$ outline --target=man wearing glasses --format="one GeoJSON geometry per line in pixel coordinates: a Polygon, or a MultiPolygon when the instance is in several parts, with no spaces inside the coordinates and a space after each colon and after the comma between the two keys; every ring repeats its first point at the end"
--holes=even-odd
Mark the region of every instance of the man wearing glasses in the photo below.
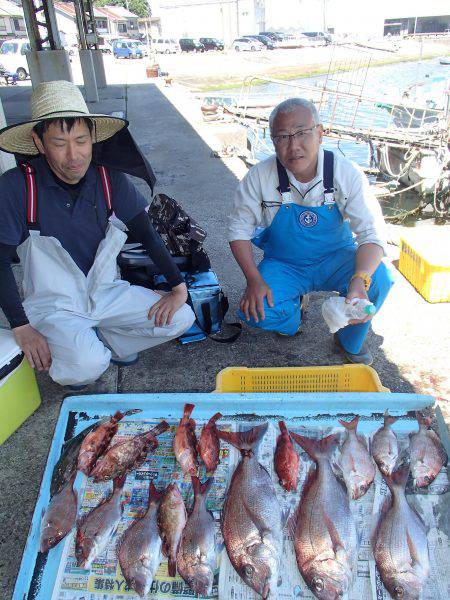
{"type": "MultiPolygon", "coordinates": [[[[324,150],[321,146],[323,131],[316,108],[310,101],[293,97],[281,103],[271,113],[269,123],[275,154],[253,167],[240,183],[235,194],[234,207],[229,221],[228,238],[234,256],[246,278],[247,286],[240,302],[239,316],[249,325],[291,336],[298,332],[301,324],[301,300],[310,291],[337,291],[350,301],[355,298],[368,298],[379,311],[393,283],[392,275],[382,260],[386,249],[385,226],[380,207],[370,189],[369,182],[359,167],[339,154],[324,150]],[[264,257],[257,267],[253,257],[251,242],[264,251],[264,257]]],[[[335,335],[335,343],[348,362],[372,364],[372,355],[363,343],[369,330],[371,315],[362,320],[354,320],[335,335]]]]}

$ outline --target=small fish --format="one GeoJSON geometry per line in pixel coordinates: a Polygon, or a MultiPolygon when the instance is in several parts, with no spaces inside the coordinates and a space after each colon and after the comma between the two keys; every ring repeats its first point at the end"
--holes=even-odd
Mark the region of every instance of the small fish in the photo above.
{"type": "Polygon", "coordinates": [[[220,445],[220,441],[217,435],[216,421],[222,417],[222,413],[218,412],[210,418],[207,424],[204,425],[201,432],[197,448],[200,457],[205,465],[207,473],[214,473],[219,463],[220,445]]]}
{"type": "Polygon", "coordinates": [[[338,442],[338,435],[334,434],[320,440],[308,438],[291,432],[291,436],[308,454],[318,466],[310,471],[304,485],[297,513],[294,537],[294,544],[298,568],[307,585],[317,599],[324,600],[337,600],[347,593],[352,582],[357,562],[357,527],[350,510],[349,499],[344,487],[334,474],[330,462],[330,458],[338,442]]]}
{"type": "Polygon", "coordinates": [[[391,475],[392,472],[397,462],[399,451],[397,436],[391,428],[391,425],[399,418],[395,417],[389,416],[387,409],[384,415],[384,425],[374,434],[371,445],[371,449],[372,455],[380,470],[383,475],[391,475]]]}
{"type": "Polygon", "coordinates": [[[109,448],[97,461],[91,472],[94,482],[106,481],[120,477],[137,468],[145,461],[148,450],[155,450],[159,443],[155,437],[170,428],[166,421],[161,421],[157,426],[150,430],[119,442],[109,448]]]}
{"type": "Polygon", "coordinates": [[[67,484],[56,494],[52,498],[42,519],[40,538],[40,552],[46,552],[57,545],[72,529],[76,525],[77,507],[77,492],[72,488],[77,473],[73,473],[71,478],[67,484]]]}
{"type": "Polygon", "coordinates": [[[176,483],[171,483],[167,488],[158,511],[158,526],[163,545],[163,553],[168,559],[168,574],[172,577],[176,577],[177,565],[176,557],[181,540],[182,533],[187,520],[187,514],[184,502],[179,489],[176,483]]]}
{"type": "Polygon", "coordinates": [[[202,484],[196,476],[192,476],[192,483],[194,491],[194,505],[184,528],[177,556],[177,565],[179,574],[194,592],[200,595],[211,595],[216,564],[214,518],[211,512],[206,509],[205,499],[213,481],[212,477],[202,484]]]}
{"type": "Polygon", "coordinates": [[[357,415],[350,423],[339,419],[339,423],[344,426],[347,431],[346,439],[340,449],[339,465],[345,482],[352,499],[356,500],[360,498],[366,493],[373,481],[376,473],[374,463],[367,449],[365,444],[356,433],[359,417],[357,415]]]}
{"type": "Polygon", "coordinates": [[[239,449],[241,453],[241,460],[233,473],[222,512],[222,532],[228,555],[233,566],[244,582],[265,600],[277,597],[277,592],[282,546],[282,515],[270,474],[258,461],[254,451],[266,432],[268,424],[266,423],[244,432],[231,433],[218,430],[219,437],[239,449]]]}
{"type": "Polygon", "coordinates": [[[185,404],[183,417],[181,419],[174,438],[173,447],[176,459],[180,465],[184,474],[197,475],[197,442],[195,432],[195,422],[190,416],[195,406],[192,404],[185,404]]]}
{"type": "Polygon", "coordinates": [[[284,422],[280,420],[279,427],[281,432],[277,439],[277,441],[274,458],[274,465],[279,481],[280,485],[288,491],[292,491],[297,489],[299,469],[299,456],[296,451],[288,430],[284,422]]]}
{"type": "Polygon", "coordinates": [[[448,457],[437,434],[431,429],[429,429],[432,419],[429,417],[424,417],[420,412],[416,412],[416,417],[419,424],[419,431],[409,435],[410,439],[410,452],[411,470],[415,486],[420,488],[428,486],[437,476],[444,465],[447,464],[448,457]]]}
{"type": "Polygon", "coordinates": [[[375,560],[382,580],[394,600],[418,600],[429,574],[429,559],[428,546],[425,526],[417,512],[410,506],[406,498],[404,490],[409,473],[409,465],[403,465],[389,476],[383,475],[392,495],[385,505],[372,541],[375,560]]]}
{"type": "Polygon", "coordinates": [[[162,544],[157,525],[157,512],[163,493],[157,490],[151,481],[149,488],[149,501],[146,513],[135,521],[126,531],[119,545],[118,557],[122,573],[129,587],[135,591],[142,597],[147,595],[150,591],[155,574],[162,560],[161,548],[162,544]]]}
{"type": "Polygon", "coordinates": [[[123,504],[121,501],[122,490],[125,482],[126,476],[114,480],[112,494],[93,509],[79,521],[77,528],[75,547],[75,556],[77,560],[77,566],[89,570],[93,560],[103,552],[116,529],[121,517],[123,509],[123,504]]]}
{"type": "Polygon", "coordinates": [[[126,416],[141,411],[138,409],[133,409],[123,413],[118,411],[105,422],[101,423],[86,435],[81,445],[78,458],[78,470],[89,476],[97,460],[104,452],[108,446],[111,440],[118,431],[118,422],[126,416]]]}

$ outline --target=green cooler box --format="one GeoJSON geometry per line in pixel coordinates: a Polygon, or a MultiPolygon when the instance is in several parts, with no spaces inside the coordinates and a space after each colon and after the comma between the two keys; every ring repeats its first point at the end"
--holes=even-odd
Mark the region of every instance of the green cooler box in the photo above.
{"type": "Polygon", "coordinates": [[[40,406],[41,399],[34,372],[15,341],[11,331],[0,328],[0,445],[40,406]]]}

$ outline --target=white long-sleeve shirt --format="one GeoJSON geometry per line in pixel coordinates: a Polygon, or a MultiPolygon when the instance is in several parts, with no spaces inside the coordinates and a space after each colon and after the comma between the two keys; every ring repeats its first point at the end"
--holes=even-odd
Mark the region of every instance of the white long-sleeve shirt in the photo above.
{"type": "MultiPolygon", "coordinates": [[[[386,228],[379,203],[370,188],[369,181],[359,166],[337,153],[334,153],[334,198],[343,218],[348,221],[358,245],[373,243],[382,247],[386,255],[386,228]]],[[[250,240],[254,237],[256,228],[268,228],[280,207],[273,204],[281,201],[281,195],[277,189],[279,185],[276,163],[276,156],[273,155],[250,169],[237,188],[234,199],[234,206],[228,222],[228,241],[243,240],[250,240]]],[[[291,186],[291,193],[293,202],[302,206],[314,207],[322,205],[324,200],[323,173],[323,149],[319,148],[317,175],[311,182],[300,183],[288,169],[287,172],[291,186]]]]}

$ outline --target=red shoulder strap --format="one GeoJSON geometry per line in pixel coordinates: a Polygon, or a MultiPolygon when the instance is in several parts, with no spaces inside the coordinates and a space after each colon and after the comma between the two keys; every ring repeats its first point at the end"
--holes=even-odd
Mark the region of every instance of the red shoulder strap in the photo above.
{"type": "Polygon", "coordinates": [[[111,215],[112,212],[112,189],[110,180],[109,175],[107,170],[103,165],[98,167],[99,170],[106,203],[108,211],[111,215]]]}
{"type": "Polygon", "coordinates": [[[21,166],[24,172],[26,181],[27,191],[27,223],[30,225],[37,225],[37,191],[36,184],[35,169],[28,163],[22,163],[21,166]]]}

